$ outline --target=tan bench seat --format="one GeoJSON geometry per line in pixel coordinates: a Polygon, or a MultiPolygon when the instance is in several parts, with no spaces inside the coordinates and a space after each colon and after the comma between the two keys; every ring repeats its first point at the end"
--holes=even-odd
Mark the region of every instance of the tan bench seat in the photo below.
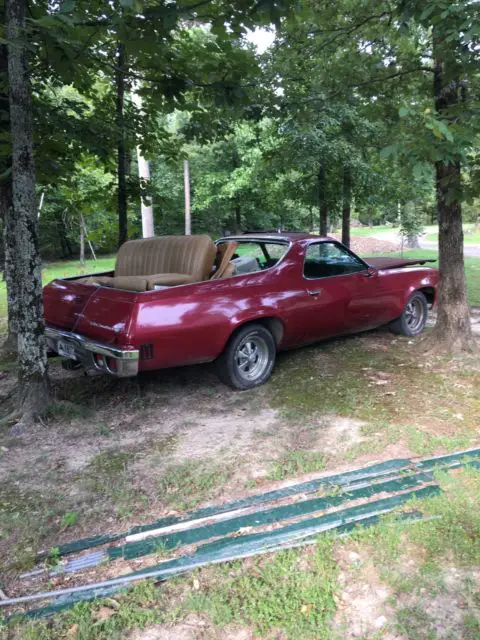
{"type": "Polygon", "coordinates": [[[137,291],[145,291],[153,289],[157,286],[172,286],[197,282],[208,279],[211,274],[217,250],[215,245],[209,236],[205,235],[196,236],[163,236],[152,238],[128,241],[121,246],[117,255],[114,276],[91,276],[77,280],[86,284],[106,286],[137,291]]]}

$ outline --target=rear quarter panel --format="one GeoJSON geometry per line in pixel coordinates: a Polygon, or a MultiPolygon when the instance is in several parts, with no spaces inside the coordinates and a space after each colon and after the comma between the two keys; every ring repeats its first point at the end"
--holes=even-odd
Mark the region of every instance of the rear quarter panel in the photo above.
{"type": "Polygon", "coordinates": [[[288,343],[293,330],[294,312],[288,301],[297,294],[295,256],[290,251],[278,265],[266,271],[236,276],[222,280],[210,281],[141,294],[137,297],[131,329],[132,345],[139,347],[143,344],[153,344],[154,358],[140,362],[140,369],[151,369],[212,361],[220,355],[234,330],[247,322],[267,318],[275,318],[281,321],[284,329],[280,347],[288,343]]]}
{"type": "Polygon", "coordinates": [[[389,297],[388,314],[386,320],[389,321],[396,319],[401,315],[408,300],[414,291],[424,289],[434,289],[434,302],[436,302],[436,293],[439,277],[438,270],[424,267],[402,267],[402,268],[379,270],[379,277],[384,288],[389,291],[389,297]]]}

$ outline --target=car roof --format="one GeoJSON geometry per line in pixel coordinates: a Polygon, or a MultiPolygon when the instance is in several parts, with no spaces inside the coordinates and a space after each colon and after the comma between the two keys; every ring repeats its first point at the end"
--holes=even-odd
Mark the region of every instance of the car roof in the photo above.
{"type": "Polygon", "coordinates": [[[260,231],[258,232],[251,232],[226,236],[219,239],[219,241],[246,241],[250,240],[269,241],[294,242],[314,240],[318,241],[323,240],[333,241],[336,238],[318,236],[304,232],[295,232],[291,231],[281,232],[276,232],[260,231]]]}

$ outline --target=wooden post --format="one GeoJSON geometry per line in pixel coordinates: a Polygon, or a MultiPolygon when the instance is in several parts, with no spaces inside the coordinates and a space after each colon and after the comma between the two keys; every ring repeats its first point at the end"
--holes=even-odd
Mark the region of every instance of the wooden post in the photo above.
{"type": "Polygon", "coordinates": [[[189,165],[189,161],[184,159],[184,181],[185,203],[185,235],[191,235],[191,219],[190,196],[190,186],[189,165]]]}

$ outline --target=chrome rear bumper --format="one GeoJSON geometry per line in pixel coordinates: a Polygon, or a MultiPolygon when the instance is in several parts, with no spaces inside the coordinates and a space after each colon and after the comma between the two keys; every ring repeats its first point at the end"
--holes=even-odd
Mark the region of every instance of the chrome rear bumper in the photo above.
{"type": "Polygon", "coordinates": [[[96,369],[120,377],[128,377],[137,375],[139,362],[139,349],[126,349],[98,343],[76,333],[47,326],[46,335],[48,347],[62,357],[80,362],[87,369],[96,369]],[[63,345],[71,354],[59,353],[59,343],[63,345]]]}

